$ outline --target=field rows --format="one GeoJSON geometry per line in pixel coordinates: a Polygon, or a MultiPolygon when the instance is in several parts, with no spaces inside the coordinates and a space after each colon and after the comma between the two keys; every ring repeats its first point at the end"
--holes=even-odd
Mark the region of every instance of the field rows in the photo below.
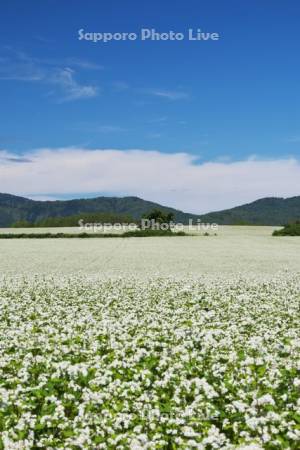
{"type": "Polygon", "coordinates": [[[279,273],[294,273],[299,271],[300,265],[300,240],[292,237],[272,237],[273,227],[221,227],[217,236],[162,237],[117,239],[112,238],[89,240],[65,239],[53,240],[49,239],[37,240],[33,239],[9,240],[0,240],[0,275],[18,276],[23,275],[29,276],[53,274],[57,276],[64,275],[81,274],[85,276],[108,277],[129,276],[134,275],[140,278],[146,278],[156,276],[173,276],[183,278],[187,276],[201,277],[209,275],[215,277],[235,277],[239,274],[245,274],[255,277],[271,277],[279,273]]]}
{"type": "Polygon", "coordinates": [[[2,349],[0,364],[0,422],[2,441],[0,447],[10,450],[19,449],[180,449],[297,449],[300,445],[300,349],[299,276],[254,283],[243,278],[235,281],[201,282],[193,280],[151,279],[146,280],[129,279],[89,281],[81,277],[26,280],[7,279],[2,281],[0,288],[0,336],[2,349]]]}

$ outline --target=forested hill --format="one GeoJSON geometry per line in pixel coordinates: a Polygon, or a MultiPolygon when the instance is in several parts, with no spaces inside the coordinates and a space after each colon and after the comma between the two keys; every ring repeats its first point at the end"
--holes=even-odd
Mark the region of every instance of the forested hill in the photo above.
{"type": "Polygon", "coordinates": [[[234,208],[206,214],[201,216],[202,221],[213,222],[220,224],[239,224],[268,225],[283,225],[300,219],[300,196],[288,198],[285,199],[273,197],[260,199],[248,204],[246,204],[234,208]]]}
{"type": "MultiPolygon", "coordinates": [[[[80,214],[103,213],[130,217],[136,220],[141,218],[142,215],[147,213],[156,208],[160,209],[166,212],[172,212],[176,222],[187,223],[190,218],[195,220],[199,218],[204,222],[241,225],[245,224],[262,225],[281,225],[298,220],[300,220],[300,196],[285,199],[283,198],[265,198],[240,206],[234,208],[198,216],[194,214],[190,214],[136,197],[100,197],[88,199],[80,199],[57,201],[36,201],[21,197],[8,194],[0,194],[0,227],[8,227],[19,220],[35,223],[50,217],[64,217],[75,216],[80,214]]],[[[201,210],[201,204],[198,209],[201,210]]]]}
{"type": "Polygon", "coordinates": [[[144,200],[137,197],[125,197],[121,198],[115,197],[100,197],[89,199],[79,199],[59,201],[36,201],[8,194],[0,194],[0,227],[8,227],[18,221],[25,221],[33,223],[41,221],[49,217],[64,217],[73,216],[81,214],[100,213],[107,213],[116,215],[129,216],[136,220],[141,218],[142,215],[147,213],[156,208],[168,212],[173,212],[176,222],[188,223],[189,218],[195,219],[200,216],[184,213],[178,210],[160,205],[156,203],[144,200]]]}

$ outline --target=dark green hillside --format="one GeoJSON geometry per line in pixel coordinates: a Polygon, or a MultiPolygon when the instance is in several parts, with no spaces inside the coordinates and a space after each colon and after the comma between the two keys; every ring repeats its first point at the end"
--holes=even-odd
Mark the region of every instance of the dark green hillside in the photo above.
{"type": "MultiPolygon", "coordinates": [[[[190,214],[135,197],[100,197],[89,199],[80,199],[60,201],[36,201],[8,194],[0,194],[0,227],[7,227],[19,221],[26,221],[32,223],[42,222],[49,218],[53,218],[89,215],[94,213],[118,216],[128,216],[135,220],[139,220],[144,215],[155,209],[159,209],[166,213],[173,213],[175,222],[187,224],[189,219],[193,219],[194,223],[198,217],[204,222],[221,224],[238,225],[283,225],[287,223],[295,222],[300,219],[300,196],[289,198],[264,198],[248,204],[225,210],[201,215],[190,214]]],[[[199,205],[199,212],[202,206],[199,205]]]]}
{"type": "Polygon", "coordinates": [[[240,206],[230,209],[206,214],[201,216],[202,221],[207,222],[214,222],[219,224],[242,225],[250,224],[253,225],[282,225],[286,223],[297,221],[300,217],[300,196],[285,199],[283,198],[266,198],[255,201],[251,203],[240,206]]]}
{"type": "Polygon", "coordinates": [[[143,200],[137,197],[126,197],[122,198],[114,197],[100,197],[89,199],[80,199],[60,201],[36,201],[7,194],[0,194],[0,227],[8,227],[19,221],[26,221],[32,223],[43,221],[48,218],[76,216],[85,214],[100,213],[110,214],[120,216],[128,216],[136,220],[140,219],[144,215],[157,208],[165,212],[169,212],[173,213],[176,222],[188,223],[189,218],[196,220],[197,216],[192,214],[188,214],[172,208],[165,207],[153,202],[143,200]]]}
{"type": "Polygon", "coordinates": [[[273,233],[273,236],[300,236],[300,221],[298,222],[292,223],[285,225],[285,227],[279,230],[275,230],[273,233]]]}

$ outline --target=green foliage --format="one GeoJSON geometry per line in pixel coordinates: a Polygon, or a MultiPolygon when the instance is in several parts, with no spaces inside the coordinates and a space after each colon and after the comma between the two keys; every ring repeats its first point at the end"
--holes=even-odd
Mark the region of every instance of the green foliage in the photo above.
{"type": "Polygon", "coordinates": [[[300,236],[300,221],[296,221],[295,223],[291,223],[284,226],[285,227],[279,230],[275,230],[273,233],[273,236],[300,236]]]}
{"type": "Polygon", "coordinates": [[[11,225],[12,228],[31,228],[35,226],[34,224],[26,220],[20,220],[16,222],[11,225]]]}
{"type": "Polygon", "coordinates": [[[233,223],[232,224],[232,225],[241,226],[248,226],[255,225],[249,221],[245,220],[237,220],[233,223]]]}
{"type": "Polygon", "coordinates": [[[173,221],[174,221],[174,213],[170,212],[166,212],[160,209],[156,208],[155,208],[147,214],[145,214],[144,213],[143,218],[147,220],[152,220],[156,222],[157,223],[169,223],[173,221]]]}
{"type": "MultiPolygon", "coordinates": [[[[251,203],[218,212],[214,212],[200,216],[186,213],[135,197],[118,198],[114,197],[101,197],[90,199],[81,199],[61,201],[35,201],[7,194],[0,194],[0,227],[7,227],[17,222],[17,226],[21,226],[18,222],[22,221],[32,224],[40,223],[44,226],[73,226],[74,220],[91,214],[112,214],[116,216],[128,216],[135,221],[140,221],[142,217],[150,216],[154,210],[162,211],[166,217],[170,213],[175,222],[187,224],[190,218],[195,221],[199,218],[206,223],[212,223],[233,225],[271,225],[276,226],[296,221],[300,216],[300,196],[286,199],[280,198],[264,198],[251,203]],[[63,217],[67,221],[61,221],[63,217]]],[[[112,221],[104,219],[108,222],[112,221]]]]}
{"type": "Polygon", "coordinates": [[[298,434],[300,421],[299,406],[299,277],[284,275],[273,280],[241,278],[220,280],[213,284],[212,280],[169,277],[142,278],[123,276],[103,278],[53,276],[4,278],[0,286],[1,355],[0,360],[1,397],[0,420],[0,449],[130,449],[234,449],[299,450],[298,434]]]}
{"type": "Polygon", "coordinates": [[[286,224],[284,223],[295,222],[300,216],[300,196],[285,199],[281,198],[263,198],[248,204],[242,205],[234,208],[216,212],[209,213],[201,216],[202,222],[215,223],[222,225],[263,225],[278,226],[286,224]]]}
{"type": "Polygon", "coordinates": [[[93,214],[96,214],[95,220],[90,221],[98,223],[102,221],[108,222],[112,222],[110,215],[122,218],[121,222],[124,222],[124,216],[128,218],[130,222],[139,221],[143,215],[147,214],[154,209],[160,209],[166,214],[170,213],[174,214],[176,222],[187,224],[190,218],[196,220],[199,216],[185,213],[171,208],[165,207],[153,202],[146,201],[137,197],[126,197],[122,198],[114,197],[101,197],[86,199],[80,199],[60,201],[36,201],[8,194],[0,194],[0,227],[8,227],[17,222],[17,227],[19,221],[25,221],[31,224],[43,224],[40,226],[73,226],[74,221],[78,220],[78,216],[91,219],[93,214]],[[72,218],[65,221],[60,220],[67,217],[72,218]]]}
{"type": "Polygon", "coordinates": [[[164,226],[163,230],[171,232],[171,226],[173,221],[174,224],[174,214],[171,212],[166,212],[160,209],[156,208],[155,208],[147,214],[144,214],[141,221],[140,227],[143,229],[145,228],[151,230],[155,230],[156,228],[160,229],[160,225],[164,226]]]}
{"type": "Polygon", "coordinates": [[[0,239],[40,239],[71,238],[99,238],[120,237],[123,235],[119,235],[110,233],[81,233],[54,233],[47,232],[43,233],[0,233],[0,239]]]}
{"type": "Polygon", "coordinates": [[[0,233],[0,239],[39,239],[76,238],[84,239],[95,238],[119,238],[142,237],[169,236],[184,236],[188,235],[183,231],[173,232],[170,230],[150,230],[142,230],[128,231],[120,234],[116,233],[60,233],[52,233],[48,232],[44,233],[0,233]]]}
{"type": "Polygon", "coordinates": [[[63,217],[62,216],[54,217],[48,217],[44,219],[31,223],[25,220],[21,220],[16,222],[11,226],[14,228],[28,228],[39,227],[43,228],[60,227],[78,227],[80,219],[85,223],[107,223],[111,224],[122,223],[135,223],[134,219],[131,216],[123,214],[101,213],[84,213],[86,214],[81,214],[63,217]]]}
{"type": "Polygon", "coordinates": [[[165,236],[187,236],[186,232],[181,231],[177,232],[173,232],[170,230],[159,230],[145,229],[147,230],[142,230],[130,231],[123,233],[122,237],[146,237],[165,236]]]}

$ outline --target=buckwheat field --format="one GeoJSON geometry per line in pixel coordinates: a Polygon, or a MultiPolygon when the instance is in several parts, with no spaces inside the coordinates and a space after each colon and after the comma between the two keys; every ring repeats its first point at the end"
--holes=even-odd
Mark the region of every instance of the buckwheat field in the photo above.
{"type": "Polygon", "coordinates": [[[1,346],[0,371],[0,448],[7,449],[195,449],[300,449],[300,239],[272,237],[272,227],[224,227],[214,236],[198,236],[118,239],[0,240],[0,324],[1,346]]]}

